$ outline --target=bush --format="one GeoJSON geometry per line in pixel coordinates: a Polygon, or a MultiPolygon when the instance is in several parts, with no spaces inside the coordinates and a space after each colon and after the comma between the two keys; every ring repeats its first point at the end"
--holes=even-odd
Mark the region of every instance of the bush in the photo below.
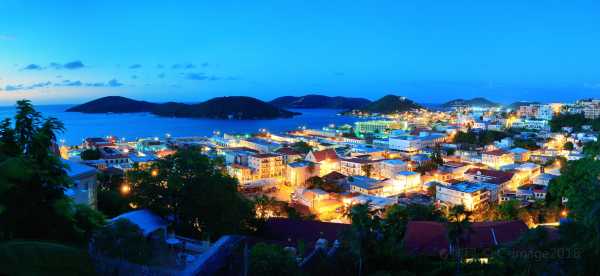
{"type": "Polygon", "coordinates": [[[89,149],[82,152],[81,152],[80,156],[82,160],[97,160],[101,158],[100,151],[97,149],[89,149]]]}

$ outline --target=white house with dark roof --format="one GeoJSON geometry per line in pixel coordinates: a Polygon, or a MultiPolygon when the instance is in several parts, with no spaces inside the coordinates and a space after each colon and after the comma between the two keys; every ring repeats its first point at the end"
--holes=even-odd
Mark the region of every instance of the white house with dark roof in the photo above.
{"type": "Polygon", "coordinates": [[[73,183],[73,186],[65,190],[65,194],[69,196],[78,204],[85,204],[95,208],[97,207],[97,168],[80,163],[68,160],[62,160],[63,164],[65,164],[67,174],[73,183]]]}

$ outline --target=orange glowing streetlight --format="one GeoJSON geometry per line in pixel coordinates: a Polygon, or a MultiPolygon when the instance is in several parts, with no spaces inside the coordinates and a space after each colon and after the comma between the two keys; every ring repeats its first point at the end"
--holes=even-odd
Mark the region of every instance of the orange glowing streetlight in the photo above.
{"type": "Polygon", "coordinates": [[[131,190],[131,187],[129,185],[125,184],[123,184],[120,189],[122,194],[125,195],[129,194],[131,190]]]}
{"type": "Polygon", "coordinates": [[[158,169],[153,169],[151,172],[151,176],[155,177],[158,176],[158,169]]]}
{"type": "Polygon", "coordinates": [[[565,209],[561,211],[561,216],[563,217],[567,217],[568,213],[569,212],[565,209]]]}

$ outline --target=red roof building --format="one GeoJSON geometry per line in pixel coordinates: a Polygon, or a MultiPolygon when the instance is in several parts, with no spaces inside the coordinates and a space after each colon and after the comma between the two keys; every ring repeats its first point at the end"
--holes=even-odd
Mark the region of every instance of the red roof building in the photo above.
{"type": "Polygon", "coordinates": [[[317,151],[313,151],[309,152],[307,156],[307,160],[312,162],[319,163],[326,160],[337,161],[338,157],[334,149],[326,149],[325,150],[317,151]]]}
{"type": "Polygon", "coordinates": [[[513,189],[509,186],[511,186],[515,172],[510,172],[502,171],[477,168],[470,168],[465,172],[465,176],[469,181],[476,182],[482,182],[499,185],[499,188],[503,190],[506,189],[513,189]]]}
{"type": "MultiPolygon", "coordinates": [[[[460,246],[462,250],[473,250],[481,252],[482,250],[504,245],[518,240],[521,236],[527,232],[528,228],[523,221],[476,222],[472,223],[470,229],[460,240],[460,246]]],[[[447,227],[444,223],[429,221],[410,221],[407,226],[404,238],[404,245],[408,253],[420,255],[445,257],[451,250],[447,227]]]]}
{"type": "Polygon", "coordinates": [[[409,221],[406,230],[404,237],[404,245],[408,253],[417,255],[438,256],[442,257],[447,255],[450,249],[450,245],[445,224],[431,221],[409,221]]]}
{"type": "Polygon", "coordinates": [[[314,244],[317,240],[322,238],[331,243],[339,239],[341,233],[345,230],[350,228],[350,224],[333,223],[308,220],[296,220],[281,218],[271,218],[266,221],[260,232],[262,238],[273,241],[277,241],[288,246],[297,246],[300,241],[305,242],[309,248],[314,246],[314,244]]]}
{"type": "Polygon", "coordinates": [[[513,242],[519,239],[521,235],[527,232],[528,228],[524,222],[519,220],[513,221],[476,222],[472,223],[470,231],[461,239],[461,247],[464,248],[480,250],[482,249],[491,248],[513,242]]]}

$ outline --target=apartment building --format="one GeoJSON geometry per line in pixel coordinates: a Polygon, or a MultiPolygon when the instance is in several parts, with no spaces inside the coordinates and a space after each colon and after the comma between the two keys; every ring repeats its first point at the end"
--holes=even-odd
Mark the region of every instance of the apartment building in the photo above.
{"type": "Polygon", "coordinates": [[[319,175],[320,170],[319,169],[319,164],[308,161],[299,161],[295,162],[287,163],[286,176],[286,184],[294,188],[299,188],[304,186],[309,178],[319,175]]]}
{"type": "Polygon", "coordinates": [[[280,178],[284,177],[285,166],[283,156],[277,154],[265,153],[248,156],[248,166],[253,172],[256,176],[257,179],[280,178]]]}
{"type": "Polygon", "coordinates": [[[413,153],[427,147],[432,147],[437,144],[441,143],[446,139],[446,135],[439,133],[434,133],[422,132],[417,135],[402,135],[389,138],[389,148],[395,150],[404,152],[413,153]]]}
{"type": "Polygon", "coordinates": [[[345,175],[350,176],[371,176],[376,174],[376,169],[377,169],[376,165],[378,161],[365,158],[341,158],[340,161],[340,168],[339,172],[345,175]]]}
{"type": "Polygon", "coordinates": [[[482,153],[482,163],[486,165],[495,169],[499,169],[501,167],[507,165],[514,164],[514,153],[500,149],[496,150],[488,151],[482,153]]]}
{"type": "Polygon", "coordinates": [[[463,205],[467,211],[472,211],[480,209],[485,203],[489,202],[490,198],[490,192],[486,187],[486,186],[479,183],[464,182],[448,185],[436,185],[436,200],[441,204],[451,207],[457,205],[463,205]]]}
{"type": "Polygon", "coordinates": [[[306,155],[305,160],[315,163],[319,164],[320,171],[319,176],[323,176],[333,171],[338,171],[340,166],[340,160],[335,150],[331,149],[324,149],[326,150],[315,151],[311,151],[306,155]]]}

